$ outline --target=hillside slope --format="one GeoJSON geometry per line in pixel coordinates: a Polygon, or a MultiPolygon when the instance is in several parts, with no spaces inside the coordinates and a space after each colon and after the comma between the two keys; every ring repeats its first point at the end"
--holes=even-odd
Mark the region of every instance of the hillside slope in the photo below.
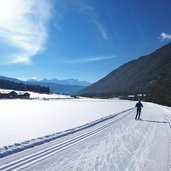
{"type": "Polygon", "coordinates": [[[168,101],[171,96],[169,93],[171,92],[170,88],[171,86],[171,43],[169,43],[169,44],[165,46],[146,56],[143,56],[135,60],[129,62],[123,65],[106,76],[99,81],[86,88],[82,91],[80,93],[81,95],[94,97],[94,96],[98,97],[102,97],[107,98],[105,97],[122,96],[126,96],[130,94],[136,94],[143,93],[150,94],[149,98],[152,100],[153,99],[157,97],[152,97],[158,92],[162,93],[161,95],[162,97],[162,94],[168,96],[166,101],[169,103],[168,101]]]}

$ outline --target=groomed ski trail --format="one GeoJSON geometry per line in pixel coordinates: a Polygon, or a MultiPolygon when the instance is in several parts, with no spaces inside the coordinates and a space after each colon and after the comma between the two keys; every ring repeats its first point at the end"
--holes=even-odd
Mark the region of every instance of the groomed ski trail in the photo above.
{"type": "Polygon", "coordinates": [[[135,110],[125,112],[117,116],[86,129],[52,142],[46,144],[41,147],[35,147],[35,149],[31,149],[0,159],[0,170],[4,171],[15,170],[33,171],[31,170],[41,171],[45,170],[52,171],[121,171],[155,171],[159,170],[166,171],[170,171],[171,147],[171,136],[170,131],[171,119],[170,112],[157,105],[145,103],[142,112],[142,121],[135,121],[135,110]]]}

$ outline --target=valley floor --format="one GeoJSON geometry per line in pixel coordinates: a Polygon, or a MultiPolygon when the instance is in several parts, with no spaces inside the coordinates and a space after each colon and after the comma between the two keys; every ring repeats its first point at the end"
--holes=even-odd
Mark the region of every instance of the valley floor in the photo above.
{"type": "Polygon", "coordinates": [[[0,159],[0,170],[3,171],[7,170],[42,171],[107,171],[155,171],[159,170],[164,171],[171,171],[171,109],[166,107],[149,103],[144,103],[144,107],[142,111],[142,120],[135,121],[135,109],[131,109],[120,113],[116,116],[98,123],[92,126],[82,130],[62,137],[55,140],[27,150],[0,159]]]}

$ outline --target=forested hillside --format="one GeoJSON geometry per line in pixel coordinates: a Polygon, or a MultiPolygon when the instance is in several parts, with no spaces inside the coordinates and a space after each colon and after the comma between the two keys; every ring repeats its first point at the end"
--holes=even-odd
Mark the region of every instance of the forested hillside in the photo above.
{"type": "Polygon", "coordinates": [[[13,81],[4,80],[0,80],[0,88],[3,89],[9,89],[16,90],[25,91],[29,91],[41,93],[50,93],[50,91],[49,87],[45,87],[37,85],[32,85],[21,83],[17,83],[13,81]]]}
{"type": "Polygon", "coordinates": [[[162,104],[171,105],[171,42],[165,46],[146,56],[143,56],[135,60],[129,62],[123,65],[106,76],[99,81],[92,85],[86,88],[78,94],[84,96],[99,97],[104,98],[122,96],[126,97],[129,95],[146,94],[146,100],[156,102],[162,104]]]}

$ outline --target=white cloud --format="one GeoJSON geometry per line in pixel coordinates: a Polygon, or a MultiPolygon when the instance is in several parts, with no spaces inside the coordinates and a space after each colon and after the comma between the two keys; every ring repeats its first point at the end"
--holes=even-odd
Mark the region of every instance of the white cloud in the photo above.
{"type": "Polygon", "coordinates": [[[82,4],[82,9],[85,9],[82,11],[89,11],[89,15],[90,15],[95,26],[99,34],[103,40],[110,42],[110,40],[107,32],[104,26],[99,19],[99,18],[94,7],[90,5],[86,4],[82,4]]]}
{"type": "Polygon", "coordinates": [[[166,40],[171,40],[171,35],[166,33],[161,33],[159,38],[162,40],[168,39],[166,40]]]}
{"type": "Polygon", "coordinates": [[[15,47],[18,52],[15,54],[9,54],[8,60],[7,63],[31,63],[31,58],[39,52],[44,48],[44,44],[46,40],[47,36],[46,25],[47,21],[50,19],[51,15],[51,6],[47,0],[40,0],[42,1],[36,0],[0,0],[0,39],[1,39],[5,42],[6,42],[11,46],[15,47]]]}
{"type": "Polygon", "coordinates": [[[87,14],[89,16],[90,20],[93,24],[94,26],[95,24],[96,32],[98,33],[98,37],[99,37],[105,41],[107,41],[111,43],[110,39],[108,35],[108,33],[104,25],[99,18],[99,16],[97,12],[95,7],[89,4],[84,0],[72,0],[74,1],[69,1],[69,3],[70,3],[77,7],[76,9],[80,12],[83,13],[87,14]]]}
{"type": "Polygon", "coordinates": [[[23,81],[27,81],[27,79],[23,77],[17,77],[17,79],[23,81]]]}
{"type": "Polygon", "coordinates": [[[96,62],[101,61],[110,60],[116,57],[114,56],[116,55],[113,55],[109,56],[99,56],[85,57],[77,59],[70,61],[66,61],[66,63],[73,64],[78,64],[85,63],[96,62]]]}
{"type": "Polygon", "coordinates": [[[33,76],[35,77],[30,78],[33,80],[37,80],[37,77],[33,76]]]}
{"type": "Polygon", "coordinates": [[[101,23],[96,20],[94,20],[95,25],[101,36],[104,40],[109,41],[110,41],[109,36],[108,38],[108,34],[101,23]]]}
{"type": "Polygon", "coordinates": [[[18,77],[17,79],[22,81],[26,81],[31,79],[32,80],[37,80],[37,77],[34,76],[29,79],[24,77],[18,77]]]}

